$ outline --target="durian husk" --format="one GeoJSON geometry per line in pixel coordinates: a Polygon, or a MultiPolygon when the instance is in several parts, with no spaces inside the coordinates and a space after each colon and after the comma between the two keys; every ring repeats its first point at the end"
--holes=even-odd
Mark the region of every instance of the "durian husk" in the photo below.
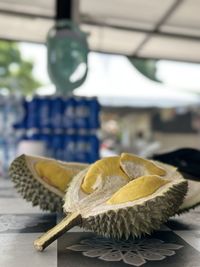
{"type": "Polygon", "coordinates": [[[33,206],[39,206],[43,210],[47,210],[53,212],[62,212],[63,210],[62,205],[63,207],[63,202],[64,192],[52,186],[39,176],[35,168],[35,165],[37,162],[47,160],[56,162],[63,166],[67,168],[75,168],[78,172],[84,169],[89,165],[83,164],[68,162],[57,161],[49,158],[39,157],[27,155],[23,154],[15,159],[12,163],[9,169],[9,175],[11,178],[17,191],[18,191],[23,198],[32,203],[33,206]]]}
{"type": "MultiPolygon", "coordinates": [[[[82,217],[82,227],[95,232],[100,235],[111,238],[119,239],[123,238],[127,239],[131,236],[135,237],[139,237],[146,234],[149,234],[155,230],[159,229],[162,223],[166,222],[170,217],[175,215],[183,201],[187,191],[187,181],[183,178],[181,174],[177,172],[175,168],[168,165],[156,162],[159,166],[169,171],[167,179],[171,178],[171,182],[163,186],[150,196],[131,202],[115,205],[102,205],[108,198],[109,193],[107,191],[99,200],[99,197],[90,195],[86,200],[86,198],[81,200],[82,193],[78,189],[85,175],[86,170],[79,173],[73,180],[65,196],[65,201],[64,208],[65,212],[79,212],[82,217]]],[[[116,188],[112,187],[112,191],[115,192],[116,188]]],[[[99,192],[99,196],[103,193],[99,192]]]]}

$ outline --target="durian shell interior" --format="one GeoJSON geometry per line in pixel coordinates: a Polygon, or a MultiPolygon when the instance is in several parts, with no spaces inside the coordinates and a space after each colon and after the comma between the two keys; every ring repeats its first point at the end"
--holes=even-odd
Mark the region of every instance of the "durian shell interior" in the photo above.
{"type": "MultiPolygon", "coordinates": [[[[57,195],[61,197],[63,197],[63,192],[47,183],[43,178],[39,176],[35,168],[36,163],[39,161],[44,160],[44,158],[43,157],[33,156],[26,155],[25,158],[27,166],[29,169],[34,178],[39,182],[46,188],[57,195]]],[[[46,159],[45,157],[45,160],[51,161],[51,159],[46,159]]]]}

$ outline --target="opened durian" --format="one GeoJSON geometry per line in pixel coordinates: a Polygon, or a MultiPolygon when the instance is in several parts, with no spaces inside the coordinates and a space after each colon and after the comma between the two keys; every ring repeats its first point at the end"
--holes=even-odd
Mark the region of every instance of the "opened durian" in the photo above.
{"type": "Polygon", "coordinates": [[[12,179],[17,190],[27,201],[31,201],[33,206],[39,206],[42,210],[57,211],[61,213],[63,204],[63,199],[66,189],[74,176],[82,170],[86,168],[88,164],[74,163],[68,162],[68,163],[47,158],[31,156],[27,155],[21,155],[13,161],[11,165],[9,170],[9,174],[12,179]]]}
{"type": "Polygon", "coordinates": [[[178,170],[188,182],[188,191],[183,203],[180,208],[178,212],[179,214],[185,212],[186,212],[200,205],[200,150],[192,148],[178,148],[178,149],[166,152],[161,154],[157,154],[153,156],[153,159],[165,163],[175,166],[179,169],[178,170]]]}
{"type": "Polygon", "coordinates": [[[127,154],[123,154],[117,157],[106,158],[98,161],[76,175],[68,188],[65,198],[64,211],[69,214],[59,224],[35,241],[34,245],[38,250],[42,250],[67,230],[78,224],[85,228],[93,231],[102,236],[119,239],[123,238],[127,239],[129,236],[138,237],[145,234],[149,234],[154,230],[159,229],[160,225],[176,213],[179,207],[182,203],[187,190],[187,182],[175,168],[162,163],[145,160],[134,155],[127,154]]]}

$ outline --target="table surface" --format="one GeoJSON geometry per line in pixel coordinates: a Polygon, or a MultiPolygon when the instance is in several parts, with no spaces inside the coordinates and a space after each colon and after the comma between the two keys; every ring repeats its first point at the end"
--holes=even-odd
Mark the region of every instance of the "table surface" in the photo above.
{"type": "Polygon", "coordinates": [[[12,187],[12,183],[8,180],[4,180],[0,178],[0,267],[7,267],[78,267],[82,266],[93,267],[126,267],[133,266],[156,267],[200,267],[200,208],[193,210],[189,213],[172,218],[167,224],[162,226],[160,230],[154,233],[151,237],[147,237],[139,240],[132,240],[117,242],[98,237],[94,234],[76,227],[62,237],[42,253],[36,251],[33,247],[33,241],[40,235],[55,224],[60,215],[43,212],[36,207],[32,208],[31,204],[20,198],[12,187]]]}

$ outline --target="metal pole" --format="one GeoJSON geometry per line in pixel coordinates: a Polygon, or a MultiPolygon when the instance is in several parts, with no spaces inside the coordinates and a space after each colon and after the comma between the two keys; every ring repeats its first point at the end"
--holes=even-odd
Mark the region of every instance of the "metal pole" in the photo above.
{"type": "Polygon", "coordinates": [[[71,20],[74,22],[78,23],[79,19],[79,0],[57,0],[56,3],[56,20],[66,19],[71,20]]]}
{"type": "Polygon", "coordinates": [[[56,20],[67,19],[71,19],[71,14],[72,4],[72,0],[57,0],[56,3],[56,20]]]}

